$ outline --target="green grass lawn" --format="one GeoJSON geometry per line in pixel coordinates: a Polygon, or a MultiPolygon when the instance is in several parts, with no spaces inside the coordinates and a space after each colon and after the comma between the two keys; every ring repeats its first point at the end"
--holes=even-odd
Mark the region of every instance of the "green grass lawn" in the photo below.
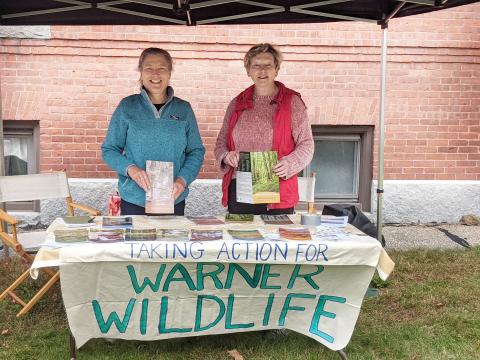
{"type": "MultiPolygon", "coordinates": [[[[402,359],[415,360],[480,359],[480,246],[469,250],[419,250],[404,252],[394,252],[390,254],[397,267],[387,283],[374,279],[380,290],[380,296],[365,301],[351,341],[346,350],[350,359],[402,359]]],[[[251,333],[178,339],[151,342],[121,341],[110,343],[99,339],[89,341],[79,352],[78,359],[146,359],[178,360],[195,359],[231,359],[226,350],[237,349],[246,359],[271,360],[292,359],[339,359],[337,355],[311,339],[292,332],[285,337],[271,333],[251,333]]],[[[0,359],[49,359],[69,359],[68,330],[58,285],[25,317],[17,319],[18,306],[8,301],[0,301],[0,359]]],[[[22,266],[16,261],[0,261],[0,290],[4,289],[13,279],[11,271],[19,272],[22,266]]],[[[29,285],[27,292],[33,292],[34,285],[29,285]]]]}

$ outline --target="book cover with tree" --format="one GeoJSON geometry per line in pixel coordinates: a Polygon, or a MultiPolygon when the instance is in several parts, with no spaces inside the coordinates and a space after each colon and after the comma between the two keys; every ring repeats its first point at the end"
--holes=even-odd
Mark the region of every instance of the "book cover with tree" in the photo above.
{"type": "Polygon", "coordinates": [[[279,180],[273,171],[274,166],[278,163],[278,155],[276,151],[263,151],[261,152],[240,152],[239,166],[236,174],[237,194],[237,201],[247,203],[257,204],[280,203],[279,180]]]}

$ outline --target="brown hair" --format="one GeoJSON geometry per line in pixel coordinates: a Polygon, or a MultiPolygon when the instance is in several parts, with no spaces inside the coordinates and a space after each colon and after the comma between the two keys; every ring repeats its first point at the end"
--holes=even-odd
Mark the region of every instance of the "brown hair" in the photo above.
{"type": "Polygon", "coordinates": [[[153,47],[149,47],[151,48],[144,49],[141,54],[139,58],[138,65],[138,71],[142,71],[143,66],[145,59],[148,55],[160,55],[164,57],[167,61],[170,72],[173,70],[173,61],[171,55],[166,50],[159,48],[153,47]]]}
{"type": "Polygon", "coordinates": [[[252,46],[244,56],[244,67],[248,70],[251,64],[252,59],[256,56],[262,53],[271,53],[274,59],[275,68],[277,71],[280,69],[280,65],[282,61],[282,56],[281,52],[272,45],[268,43],[263,43],[252,46]]]}

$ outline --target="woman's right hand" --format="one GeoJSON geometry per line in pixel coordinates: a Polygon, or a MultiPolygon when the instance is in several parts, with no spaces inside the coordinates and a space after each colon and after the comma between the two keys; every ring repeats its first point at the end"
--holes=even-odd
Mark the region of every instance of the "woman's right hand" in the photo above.
{"type": "Polygon", "coordinates": [[[148,176],[146,172],[138,167],[134,165],[129,167],[127,171],[129,176],[146,192],[150,190],[151,186],[151,184],[148,176]]]}
{"type": "Polygon", "coordinates": [[[237,151],[229,151],[224,158],[223,161],[225,164],[235,168],[238,166],[239,160],[239,152],[237,151]]]}

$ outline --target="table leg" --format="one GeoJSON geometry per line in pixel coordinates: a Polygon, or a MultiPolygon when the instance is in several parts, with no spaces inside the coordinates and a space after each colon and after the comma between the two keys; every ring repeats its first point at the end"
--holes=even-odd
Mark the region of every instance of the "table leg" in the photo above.
{"type": "Polygon", "coordinates": [[[347,360],[347,358],[348,360],[347,355],[344,349],[339,350],[337,352],[338,354],[342,360],[347,360]]]}
{"type": "Polygon", "coordinates": [[[75,339],[71,333],[72,332],[69,332],[69,336],[70,352],[70,360],[76,360],[77,358],[77,351],[75,339]]]}

